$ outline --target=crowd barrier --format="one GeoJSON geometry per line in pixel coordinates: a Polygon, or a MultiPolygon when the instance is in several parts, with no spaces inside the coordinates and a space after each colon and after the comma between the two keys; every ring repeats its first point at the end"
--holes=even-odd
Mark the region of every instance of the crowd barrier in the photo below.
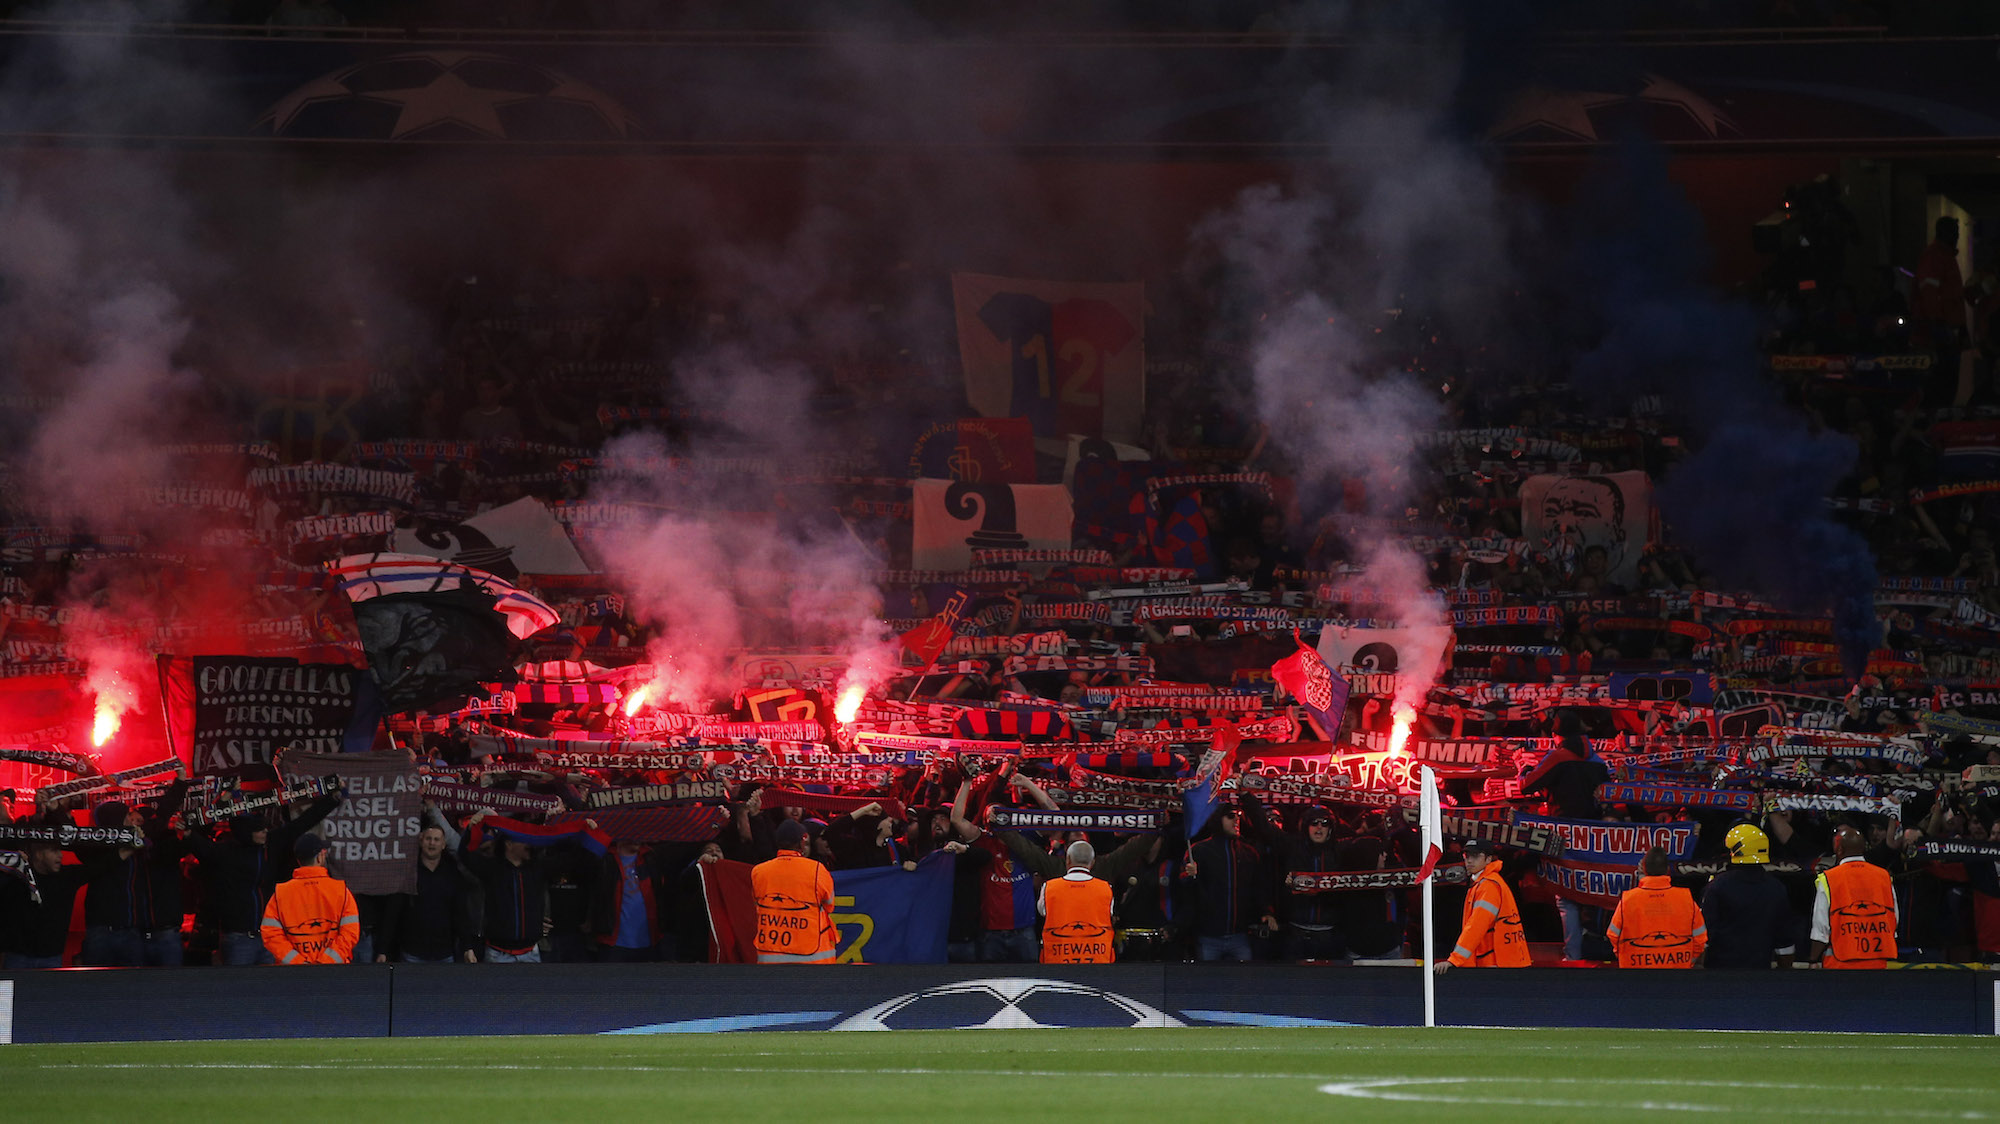
{"type": "MultiPolygon", "coordinates": [[[[1418,968],[1207,965],[1171,963],[1080,967],[1024,965],[788,967],[684,965],[396,966],[285,969],[87,970],[0,973],[0,1042],[33,1043],[263,1038],[569,1034],[643,1034],[772,1029],[912,1029],[1055,1026],[1408,1026],[1421,1024],[1421,979],[1418,968]]],[[[1911,1034],[2000,1034],[2000,972],[1966,970],[1871,972],[1659,972],[1532,969],[1455,971],[1438,980],[1437,1016],[1444,1025],[1873,1032],[1911,1034]]]]}

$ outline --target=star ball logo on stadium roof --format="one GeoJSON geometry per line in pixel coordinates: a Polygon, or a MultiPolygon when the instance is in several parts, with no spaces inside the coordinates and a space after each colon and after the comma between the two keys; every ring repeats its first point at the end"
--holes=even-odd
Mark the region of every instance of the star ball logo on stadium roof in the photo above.
{"type": "Polygon", "coordinates": [[[557,70],[497,54],[459,50],[438,50],[396,54],[351,65],[307,82],[274,103],[256,122],[257,131],[284,137],[428,141],[616,141],[633,137],[636,120],[616,99],[557,70]]]}

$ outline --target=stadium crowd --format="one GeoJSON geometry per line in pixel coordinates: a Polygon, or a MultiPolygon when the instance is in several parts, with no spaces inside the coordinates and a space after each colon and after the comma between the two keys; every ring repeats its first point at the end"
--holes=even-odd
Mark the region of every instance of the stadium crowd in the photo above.
{"type": "MultiPolygon", "coordinates": [[[[922,424],[967,416],[945,345],[926,350],[873,323],[839,355],[812,356],[813,403],[852,455],[814,470],[716,457],[701,435],[714,422],[655,357],[711,349],[747,332],[743,309],[700,307],[670,285],[466,271],[435,301],[437,349],[376,356],[352,431],[185,451],[209,476],[335,462],[360,472],[259,491],[220,544],[264,553],[298,583],[415,529],[440,558],[495,573],[550,615],[466,689],[399,696],[376,739],[434,794],[406,827],[405,890],[359,894],[355,961],[704,960],[716,954],[706,867],[768,861],[796,822],[809,855],[837,871],[949,862],[951,959],[1017,963],[1037,959],[1036,886],[1061,875],[1066,844],[1087,838],[1115,895],[1123,958],[1339,960],[1401,958],[1417,947],[1408,869],[1420,865],[1407,764],[1437,766],[1456,838],[1497,842],[1527,935],[1564,962],[1606,962],[1611,909],[1664,829],[1678,829],[1672,879],[1709,899],[1732,863],[1778,881],[1788,905],[1772,937],[1749,952],[1711,916],[1712,963],[1754,968],[1807,945],[1816,870],[1848,827],[1894,881],[1903,961],[2000,957],[2000,575],[1991,534],[2000,468],[1990,274],[1964,283],[1930,254],[1906,284],[1799,286],[1787,258],[1764,281],[1766,382],[1818,432],[1843,434],[1859,453],[1822,515],[1862,537],[1879,568],[1865,668],[1845,668],[1840,624],[1764,590],[1718,586],[1653,513],[1652,492],[1690,453],[1676,417],[1654,398],[1607,417],[1566,385],[1490,371],[1414,314],[1384,314],[1379,352],[1438,387],[1439,425],[1414,435],[1408,515],[1387,523],[1359,494],[1308,512],[1285,452],[1170,347],[1148,355],[1144,450],[1085,440],[1035,450],[1010,487],[1061,483],[1072,502],[1066,547],[1001,541],[956,570],[927,567],[909,476],[947,477],[1014,435],[970,419],[926,458],[922,424]],[[686,457],[679,467],[772,481],[799,470],[871,558],[883,635],[902,635],[903,665],[870,685],[853,718],[833,717],[841,662],[786,644],[786,602],[748,603],[735,697],[668,704],[639,697],[674,638],[599,566],[552,576],[509,564],[507,546],[467,531],[482,516],[522,502],[550,513],[587,557],[631,515],[600,491],[624,466],[606,444],[638,435],[686,457]],[[1010,831],[994,817],[1010,808],[1148,810],[1150,830],[1010,831]],[[1338,703],[1305,697],[1273,670],[1313,637],[1344,688],[1338,703]],[[1421,561],[1429,621],[1365,564],[1385,537],[1421,561]],[[1394,702],[1415,682],[1414,726],[1400,748],[1394,702]],[[1443,647],[1434,683],[1417,657],[1427,630],[1443,647]],[[394,505],[374,489],[391,476],[409,489],[394,505]],[[1641,829],[1600,845],[1584,827],[1641,829]]],[[[267,963],[263,918],[276,886],[328,848],[317,829],[344,804],[340,788],[295,792],[282,758],[205,767],[160,786],[109,779],[20,795],[0,833],[25,845],[0,886],[0,943],[8,967],[267,963]]],[[[64,545],[6,565],[10,678],[68,658],[62,607],[91,567],[119,563],[118,550],[64,545]]],[[[342,636],[380,668],[384,643],[365,628],[342,636]]],[[[49,767],[60,750],[24,743],[12,760],[49,767]]]]}

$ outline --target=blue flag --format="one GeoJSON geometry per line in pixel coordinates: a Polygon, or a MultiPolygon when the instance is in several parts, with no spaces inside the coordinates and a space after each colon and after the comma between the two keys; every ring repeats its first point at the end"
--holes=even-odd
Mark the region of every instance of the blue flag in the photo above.
{"type": "Polygon", "coordinates": [[[945,963],[954,867],[952,856],[939,850],[920,860],[914,872],[897,865],[833,871],[836,904],[833,917],[839,933],[838,951],[841,962],[892,963],[945,963]]]}

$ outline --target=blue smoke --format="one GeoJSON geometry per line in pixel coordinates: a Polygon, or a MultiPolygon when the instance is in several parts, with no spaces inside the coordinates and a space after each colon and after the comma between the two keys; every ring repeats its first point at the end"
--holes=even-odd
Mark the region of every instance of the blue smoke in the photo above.
{"type": "Polygon", "coordinates": [[[1858,533],[1834,521],[1823,500],[1855,464],[1856,447],[1842,434],[1811,431],[1804,417],[1787,406],[1763,368],[1752,310],[1703,284],[1707,236],[1695,211],[1669,179],[1658,147],[1629,138],[1616,146],[1579,197],[1579,228],[1566,284],[1592,313],[1591,341],[1573,364],[1574,382],[1586,401],[1622,414],[1636,395],[1659,395],[1689,441],[1692,452],[1661,479],[1655,494],[1672,536],[1718,584],[1756,592],[1791,611],[1832,613],[1845,671],[1858,678],[1881,635],[1872,604],[1877,578],[1872,551],[1858,533]]]}

